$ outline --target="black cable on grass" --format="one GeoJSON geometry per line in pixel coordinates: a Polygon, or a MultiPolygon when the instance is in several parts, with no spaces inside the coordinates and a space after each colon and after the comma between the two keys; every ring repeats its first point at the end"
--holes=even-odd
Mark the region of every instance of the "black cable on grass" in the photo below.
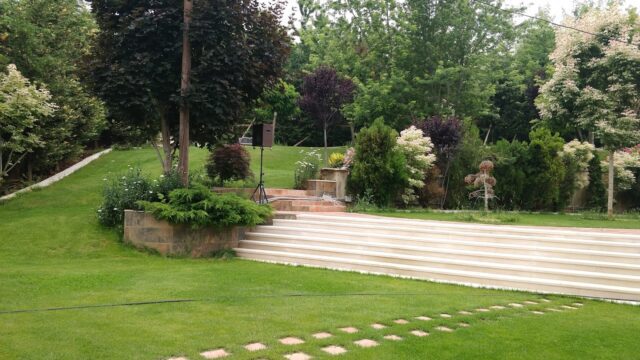
{"type": "MultiPolygon", "coordinates": [[[[334,294],[293,294],[271,295],[239,296],[223,296],[211,298],[191,299],[171,299],[147,301],[118,303],[110,304],[78,305],[74,306],[29,309],[7,310],[0,311],[0,315],[27,313],[62,311],[87,309],[117,307],[152,305],[183,303],[206,302],[239,299],[285,298],[320,297],[358,297],[381,296],[385,297],[426,296],[446,296],[459,295],[461,294],[443,293],[348,293],[344,294],[336,293],[334,294]]],[[[463,296],[486,297],[500,297],[509,296],[510,294],[501,295],[491,294],[469,294],[463,296]]],[[[538,294],[532,294],[532,296],[541,296],[538,294]]]]}

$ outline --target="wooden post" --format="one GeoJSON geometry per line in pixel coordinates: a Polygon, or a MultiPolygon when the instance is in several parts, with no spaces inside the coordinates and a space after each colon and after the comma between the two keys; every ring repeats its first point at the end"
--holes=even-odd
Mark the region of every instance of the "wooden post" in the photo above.
{"type": "Polygon", "coordinates": [[[191,21],[193,4],[192,0],[183,0],[183,43],[182,56],[181,89],[180,114],[179,125],[179,157],[178,168],[183,186],[187,187],[189,184],[189,147],[190,143],[189,136],[189,107],[186,98],[189,92],[191,64],[191,50],[189,36],[189,29],[191,21]]]}
{"type": "Polygon", "coordinates": [[[612,149],[609,154],[608,179],[608,193],[607,208],[608,218],[611,219],[613,218],[613,209],[614,187],[614,150],[612,149]]]}

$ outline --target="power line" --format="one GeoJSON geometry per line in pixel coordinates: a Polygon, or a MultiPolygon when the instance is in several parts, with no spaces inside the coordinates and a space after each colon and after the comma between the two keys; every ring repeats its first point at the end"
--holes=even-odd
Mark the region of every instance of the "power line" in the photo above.
{"type": "MultiPolygon", "coordinates": [[[[558,23],[541,17],[530,15],[511,9],[506,9],[496,5],[479,0],[470,0],[477,3],[494,8],[501,11],[522,16],[528,18],[536,20],[545,22],[553,26],[575,31],[586,34],[594,36],[598,36],[598,34],[578,28],[558,23]]],[[[638,44],[615,37],[611,37],[610,40],[626,44],[632,44],[630,45],[640,46],[640,44],[638,44]]]]}

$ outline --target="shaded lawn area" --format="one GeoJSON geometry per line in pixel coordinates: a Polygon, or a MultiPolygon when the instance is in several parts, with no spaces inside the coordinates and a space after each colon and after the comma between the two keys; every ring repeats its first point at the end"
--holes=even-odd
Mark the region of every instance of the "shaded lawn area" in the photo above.
{"type": "MultiPolygon", "coordinates": [[[[94,215],[105,175],[122,172],[130,165],[139,165],[149,172],[158,172],[159,166],[151,149],[115,151],[51,187],[23,195],[0,206],[0,311],[177,299],[194,299],[198,302],[96,308],[28,313],[0,314],[0,359],[164,359],[174,354],[200,360],[199,351],[222,347],[233,353],[232,359],[282,359],[285,353],[301,350],[317,358],[324,357],[320,348],[327,344],[343,345],[349,350],[342,359],[571,359],[634,359],[639,355],[640,307],[582,300],[584,307],[559,313],[532,314],[529,310],[574,303],[574,298],[551,296],[552,304],[531,305],[526,309],[505,309],[465,316],[457,315],[457,311],[540,298],[535,294],[472,288],[388,277],[233,260],[166,258],[136,251],[119,243],[117,234],[99,226],[94,215]],[[285,336],[301,336],[307,343],[297,346],[278,345],[277,339],[285,336]],[[367,337],[382,343],[372,349],[358,349],[351,341],[367,337]],[[261,341],[270,347],[265,351],[249,354],[241,346],[254,341],[261,341]],[[468,322],[472,327],[458,329],[453,333],[440,333],[432,328],[441,324],[455,328],[460,321],[468,322]],[[316,341],[310,334],[319,331],[331,331],[337,337],[316,341]],[[354,326],[362,330],[357,334],[339,334],[337,327],[354,326]],[[415,338],[407,332],[419,328],[431,333],[427,338],[415,338]],[[406,338],[399,343],[384,340],[382,336],[391,332],[406,338]],[[390,328],[374,331],[368,325],[380,321],[390,328]],[[406,325],[394,325],[392,320],[401,317],[412,321],[406,325]],[[422,315],[431,316],[434,321],[420,322],[411,318],[422,315]],[[444,311],[455,315],[450,319],[435,318],[444,311]]],[[[206,152],[194,151],[192,168],[199,168],[206,152]]]]}
{"type": "Polygon", "coordinates": [[[479,223],[501,225],[544,226],[561,227],[576,227],[595,228],[640,229],[640,214],[635,213],[625,214],[617,214],[613,220],[608,220],[606,214],[589,212],[585,213],[566,214],[560,213],[538,213],[516,212],[495,212],[486,214],[476,211],[445,212],[430,210],[382,210],[378,211],[365,212],[371,214],[392,217],[413,219],[479,223]]]}

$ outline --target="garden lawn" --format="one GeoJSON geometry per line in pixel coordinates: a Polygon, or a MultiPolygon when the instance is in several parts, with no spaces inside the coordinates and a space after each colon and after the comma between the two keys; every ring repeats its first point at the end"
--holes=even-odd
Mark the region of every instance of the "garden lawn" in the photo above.
{"type": "Polygon", "coordinates": [[[485,214],[478,211],[470,211],[448,212],[429,210],[382,210],[380,211],[367,211],[366,213],[383,216],[413,219],[479,223],[503,225],[543,226],[564,227],[607,228],[630,229],[640,229],[640,214],[634,213],[616,215],[613,220],[608,220],[606,213],[596,213],[592,212],[582,213],[538,213],[516,212],[494,212],[485,214]]]}
{"type": "MultiPolygon", "coordinates": [[[[542,298],[534,294],[472,288],[379,276],[268,264],[239,260],[168,258],[137,251],[120,243],[118,235],[98,225],[95,214],[105,176],[125,171],[128,165],[138,165],[150,172],[158,172],[159,164],[152,150],[114,151],[53,186],[23,195],[0,205],[0,312],[18,310],[178,299],[200,300],[189,302],[0,314],[0,359],[164,359],[177,354],[200,360],[199,351],[222,347],[234,354],[228,359],[283,358],[284,354],[301,350],[317,358],[323,357],[321,346],[332,344],[345,346],[348,351],[341,359],[637,359],[640,352],[640,307],[585,300],[581,309],[535,315],[528,310],[573,303],[576,299],[553,296],[550,304],[529,305],[527,309],[508,309],[463,316],[456,311],[542,298]],[[358,349],[351,341],[367,337],[380,342],[380,347],[358,349]],[[299,336],[307,342],[297,346],[278,345],[277,339],[285,336],[299,336]],[[254,341],[264,342],[270,348],[253,354],[241,347],[254,341]],[[311,333],[327,330],[337,336],[324,340],[312,339],[311,333]],[[337,327],[354,326],[362,330],[356,334],[339,334],[337,327]],[[424,329],[432,335],[418,339],[407,332],[415,329],[424,329]],[[405,337],[400,343],[384,340],[382,336],[391,333],[405,337]],[[437,332],[434,327],[443,324],[456,329],[453,333],[437,332]],[[368,324],[380,322],[390,326],[383,330],[372,330],[368,324]],[[392,320],[400,317],[411,320],[407,325],[395,325],[392,320]],[[412,318],[421,315],[433,317],[433,321],[421,322],[412,318]],[[436,318],[442,312],[453,314],[451,319],[436,318]],[[470,328],[457,328],[459,321],[469,322],[470,328]]],[[[205,152],[194,151],[192,168],[201,167],[205,152]]],[[[283,172],[280,186],[286,185],[283,172]]]]}

